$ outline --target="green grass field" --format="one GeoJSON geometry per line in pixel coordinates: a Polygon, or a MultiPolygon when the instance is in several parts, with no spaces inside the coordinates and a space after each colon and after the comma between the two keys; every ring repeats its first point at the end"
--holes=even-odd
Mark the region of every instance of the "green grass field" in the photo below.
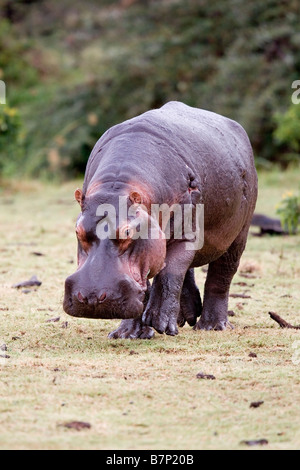
{"type": "MultiPolygon", "coordinates": [[[[0,449],[180,449],[246,449],[245,440],[266,439],[269,443],[263,449],[300,449],[300,330],[280,329],[267,313],[274,310],[291,324],[300,324],[300,235],[285,237],[256,237],[251,234],[238,273],[234,278],[231,293],[246,294],[249,298],[230,298],[230,309],[236,313],[230,320],[236,329],[223,332],[196,332],[186,325],[176,338],[157,334],[152,341],[109,340],[106,335],[118,325],[118,321],[95,321],[68,317],[62,310],[64,279],[76,269],[76,245],[74,229],[78,208],[73,199],[73,191],[81,182],[69,183],[59,186],[17,182],[1,190],[0,291],[0,347],[5,344],[8,351],[0,351],[0,365],[1,388],[0,393],[0,449]],[[26,293],[11,286],[34,275],[38,276],[43,285],[26,293]],[[70,421],[90,422],[91,428],[80,431],[63,426],[70,421]],[[215,380],[197,379],[198,372],[215,375],[215,380]],[[251,402],[264,401],[258,408],[250,407],[251,402]],[[243,272],[250,272],[251,278],[242,277],[243,272]],[[57,322],[47,320],[60,317],[57,322]]],[[[299,169],[284,173],[274,171],[260,175],[260,189],[257,210],[272,216],[283,192],[297,189],[299,185],[299,169]]],[[[200,267],[197,271],[198,284],[202,292],[205,274],[200,267]]]]}

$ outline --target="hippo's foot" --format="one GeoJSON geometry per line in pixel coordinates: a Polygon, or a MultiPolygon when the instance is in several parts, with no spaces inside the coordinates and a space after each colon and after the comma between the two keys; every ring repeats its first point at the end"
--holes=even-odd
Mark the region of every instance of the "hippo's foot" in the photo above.
{"type": "Polygon", "coordinates": [[[191,297],[185,299],[181,298],[180,309],[177,322],[179,327],[183,327],[184,326],[186,322],[191,326],[195,325],[199,316],[201,312],[201,300],[199,304],[195,298],[191,297]]]}
{"type": "Polygon", "coordinates": [[[150,339],[154,336],[155,332],[151,327],[147,326],[142,322],[141,318],[136,319],[127,319],[122,321],[120,325],[115,331],[112,332],[107,336],[111,339],[150,339]]]}
{"type": "Polygon", "coordinates": [[[151,326],[160,334],[166,333],[168,335],[174,336],[178,334],[177,321],[177,312],[178,310],[175,305],[171,305],[167,302],[161,303],[159,298],[156,298],[148,303],[147,307],[143,315],[143,321],[146,325],[151,326]]]}
{"type": "Polygon", "coordinates": [[[179,327],[183,327],[186,321],[190,326],[195,326],[197,319],[201,314],[202,308],[202,304],[200,295],[199,290],[195,283],[194,278],[194,274],[188,271],[184,283],[181,294],[180,305],[180,310],[177,322],[179,327]]]}
{"type": "Polygon", "coordinates": [[[196,324],[194,327],[194,330],[210,330],[221,331],[227,329],[227,328],[234,329],[233,325],[226,319],[214,321],[210,320],[206,321],[201,318],[200,319],[196,324]]]}

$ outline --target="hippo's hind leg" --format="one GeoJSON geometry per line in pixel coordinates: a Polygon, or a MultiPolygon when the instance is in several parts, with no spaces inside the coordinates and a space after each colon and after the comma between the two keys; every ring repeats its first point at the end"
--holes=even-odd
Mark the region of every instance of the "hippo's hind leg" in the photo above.
{"type": "Polygon", "coordinates": [[[231,282],[238,268],[241,256],[245,248],[249,226],[242,230],[242,231],[226,252],[217,260],[209,264],[209,267],[204,291],[203,308],[201,316],[194,329],[215,330],[224,330],[227,326],[231,326],[228,320],[228,301],[231,282]]]}
{"type": "Polygon", "coordinates": [[[180,303],[180,310],[177,322],[180,327],[183,327],[186,321],[190,326],[195,326],[197,319],[201,314],[202,308],[202,304],[199,290],[195,282],[194,269],[189,269],[186,274],[182,289],[180,303]]]}
{"type": "MultiPolygon", "coordinates": [[[[151,339],[155,334],[154,330],[150,327],[145,325],[142,321],[142,317],[135,319],[128,319],[122,320],[121,325],[114,331],[107,336],[111,339],[151,339]]],[[[147,304],[149,299],[151,286],[148,280],[148,286],[144,301],[144,309],[147,304]]]]}

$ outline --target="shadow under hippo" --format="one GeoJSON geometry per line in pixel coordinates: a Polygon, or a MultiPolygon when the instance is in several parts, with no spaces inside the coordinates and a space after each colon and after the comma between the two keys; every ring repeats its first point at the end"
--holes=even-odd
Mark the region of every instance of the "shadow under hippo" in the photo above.
{"type": "Polygon", "coordinates": [[[190,107],[178,102],[171,102],[158,109],[152,110],[109,129],[96,144],[88,161],[83,189],[75,191],[75,196],[81,207],[81,213],[77,221],[76,230],[78,241],[78,269],[65,282],[64,310],[74,317],[122,319],[120,327],[110,334],[110,338],[151,338],[155,331],[174,336],[185,322],[197,329],[224,330],[228,324],[227,312],[230,285],[245,247],[249,228],[257,199],[257,177],[252,150],[247,134],[238,123],[215,113],[190,107]],[[209,264],[202,303],[194,275],[194,268],[209,264]]]}

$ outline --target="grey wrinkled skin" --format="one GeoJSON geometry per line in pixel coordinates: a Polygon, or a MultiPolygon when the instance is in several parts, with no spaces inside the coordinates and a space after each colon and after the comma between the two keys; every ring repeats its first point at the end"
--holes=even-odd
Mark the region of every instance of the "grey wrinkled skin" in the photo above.
{"type": "Polygon", "coordinates": [[[135,338],[150,339],[154,333],[153,328],[160,333],[175,335],[186,322],[197,330],[222,330],[230,326],[227,316],[230,285],[245,247],[249,228],[257,199],[257,179],[252,149],[247,135],[243,128],[236,122],[211,112],[189,107],[179,102],[171,102],[159,109],[150,111],[109,129],[96,144],[88,162],[83,189],[76,197],[81,206],[82,212],[77,225],[79,243],[78,250],[79,270],[66,280],[64,307],[66,312],[73,316],[95,318],[122,318],[122,323],[109,337],[114,338],[135,338]],[[97,221],[96,212],[98,205],[104,203],[114,204],[118,218],[118,196],[127,196],[129,206],[138,200],[148,208],[145,217],[149,217],[151,204],[204,204],[204,246],[196,251],[186,249],[186,241],[174,239],[154,241],[144,240],[129,241],[124,244],[111,240],[99,240],[95,235],[97,221]],[[202,303],[198,288],[195,283],[194,268],[209,264],[202,303]],[[148,281],[153,278],[151,288],[148,281]]]}

